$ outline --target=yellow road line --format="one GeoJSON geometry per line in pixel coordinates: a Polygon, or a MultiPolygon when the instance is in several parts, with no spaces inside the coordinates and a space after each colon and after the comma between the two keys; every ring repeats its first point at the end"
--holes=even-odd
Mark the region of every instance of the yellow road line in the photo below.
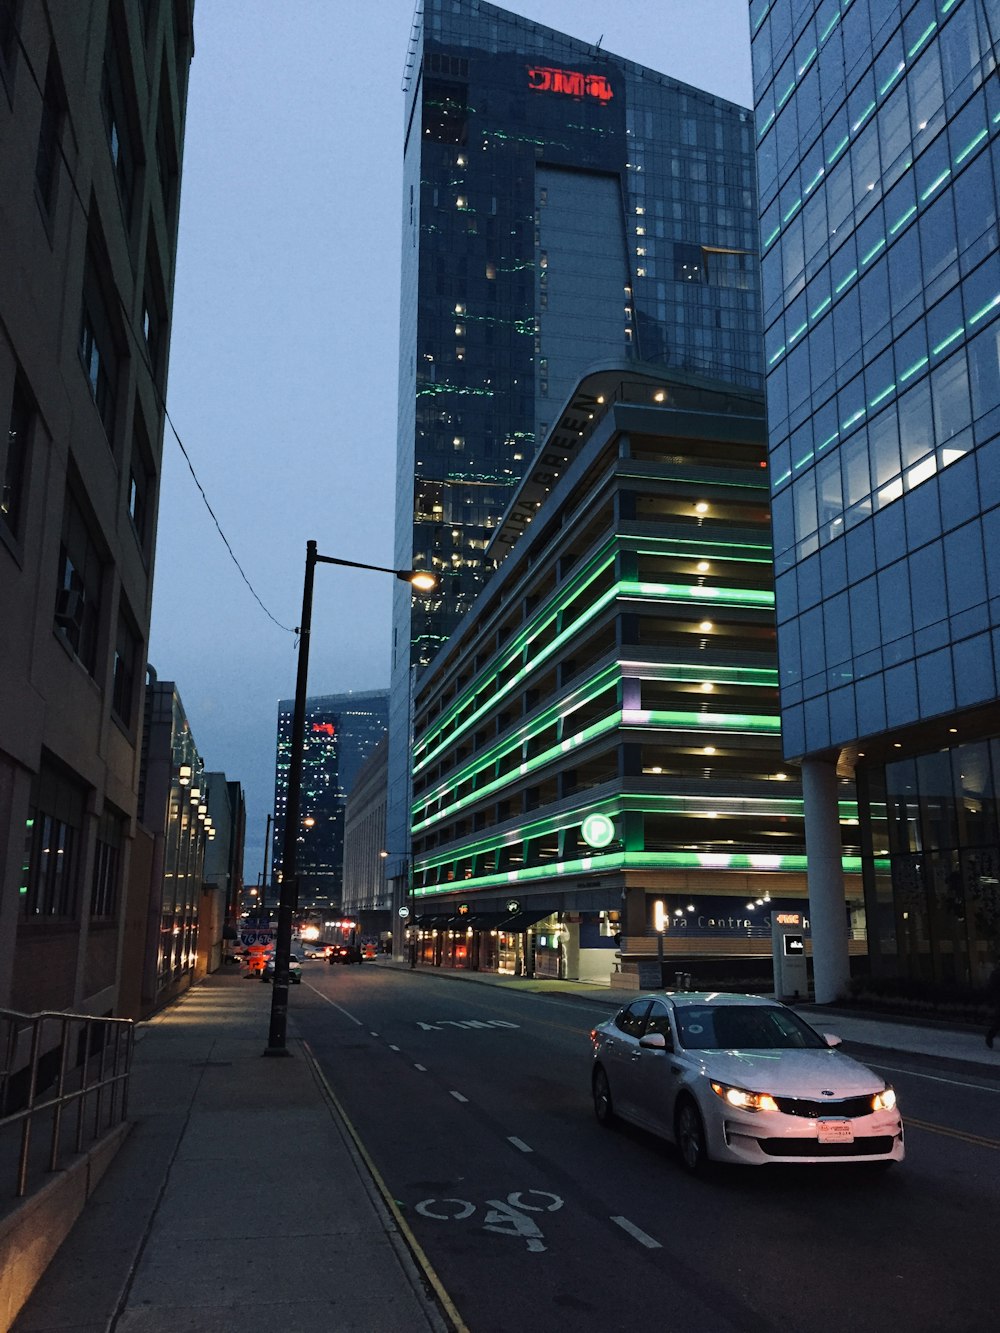
{"type": "Polygon", "coordinates": [[[904,1127],[920,1129],[956,1139],[977,1146],[995,1149],[1000,1149],[1000,1141],[916,1119],[907,1115],[904,1119],[904,1127]]]}
{"type": "Polygon", "coordinates": [[[302,1044],[323,1089],[341,1119],[393,1218],[428,1282],[431,1286],[456,1333],[470,1333],[461,1316],[432,1265],[402,1214],[393,1196],[364,1145],[359,1135],[325,1076],[314,1054],[306,1041],[302,1039],[302,1044]]]}

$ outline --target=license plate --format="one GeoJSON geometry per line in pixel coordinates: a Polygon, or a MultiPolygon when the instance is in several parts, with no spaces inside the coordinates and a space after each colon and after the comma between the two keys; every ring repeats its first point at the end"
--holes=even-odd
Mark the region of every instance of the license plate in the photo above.
{"type": "Polygon", "coordinates": [[[828,1118],[818,1120],[818,1140],[822,1143],[853,1143],[854,1137],[851,1121],[846,1119],[836,1119],[828,1118]]]}

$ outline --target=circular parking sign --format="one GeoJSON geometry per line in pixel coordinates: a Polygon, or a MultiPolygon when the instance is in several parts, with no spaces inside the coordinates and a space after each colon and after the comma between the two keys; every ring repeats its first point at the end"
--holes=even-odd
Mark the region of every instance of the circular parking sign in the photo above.
{"type": "Polygon", "coordinates": [[[409,907],[404,905],[398,909],[398,915],[401,919],[405,919],[409,917],[410,913],[409,907]]]}
{"type": "Polygon", "coordinates": [[[615,830],[613,821],[607,815],[595,813],[587,816],[582,825],[581,830],[584,841],[593,848],[603,848],[607,846],[614,840],[615,830]]]}
{"type": "Polygon", "coordinates": [[[521,906],[520,901],[511,899],[513,900],[508,900],[505,906],[508,913],[513,914],[520,912],[521,906]]]}

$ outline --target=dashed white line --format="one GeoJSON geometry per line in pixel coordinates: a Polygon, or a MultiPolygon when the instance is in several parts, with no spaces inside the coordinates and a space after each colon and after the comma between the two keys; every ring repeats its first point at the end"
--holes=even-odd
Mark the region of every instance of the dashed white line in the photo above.
{"type": "Polygon", "coordinates": [[[421,1072],[427,1072],[426,1067],[420,1064],[414,1064],[415,1069],[421,1072]]]}
{"type": "Polygon", "coordinates": [[[459,1092],[451,1089],[450,1095],[458,1101],[462,1103],[467,1103],[469,1099],[459,1092]]]}
{"type": "Polygon", "coordinates": [[[524,1153],[529,1153],[533,1152],[533,1149],[517,1136],[508,1136],[508,1141],[519,1150],[524,1153]]]}
{"type": "Polygon", "coordinates": [[[648,1249],[663,1248],[659,1243],[623,1216],[614,1216],[610,1219],[648,1249]]]}
{"type": "Polygon", "coordinates": [[[400,1052],[400,1048],[398,1046],[390,1044],[389,1049],[396,1052],[400,1052]]]}
{"type": "Polygon", "coordinates": [[[370,1035],[374,1038],[378,1038],[379,1037],[379,1033],[372,1031],[370,1031],[370,1035]]]}

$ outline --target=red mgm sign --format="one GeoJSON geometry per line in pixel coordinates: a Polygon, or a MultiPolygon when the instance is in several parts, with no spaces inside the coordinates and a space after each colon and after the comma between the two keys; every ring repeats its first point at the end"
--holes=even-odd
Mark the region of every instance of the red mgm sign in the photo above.
{"type": "Polygon", "coordinates": [[[529,88],[534,91],[559,93],[577,98],[591,98],[605,103],[613,99],[613,92],[606,76],[602,74],[589,74],[550,67],[528,67],[529,88]]]}

